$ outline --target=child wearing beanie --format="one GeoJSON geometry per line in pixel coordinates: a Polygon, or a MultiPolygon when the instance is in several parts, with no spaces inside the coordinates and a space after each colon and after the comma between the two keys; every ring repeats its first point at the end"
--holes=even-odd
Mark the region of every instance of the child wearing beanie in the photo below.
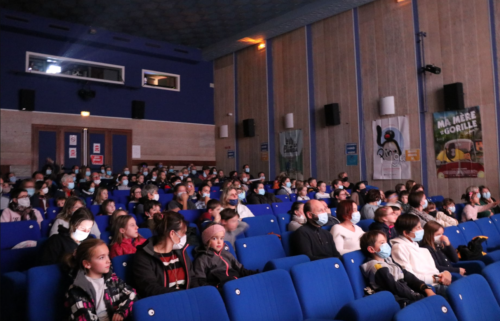
{"type": "Polygon", "coordinates": [[[246,270],[226,248],[224,241],[225,232],[225,228],[221,225],[217,223],[210,223],[202,233],[202,240],[203,244],[196,248],[197,257],[194,264],[194,268],[195,276],[199,283],[199,286],[210,285],[214,286],[220,291],[222,291],[222,287],[225,282],[246,276],[258,273],[258,271],[246,270]]]}

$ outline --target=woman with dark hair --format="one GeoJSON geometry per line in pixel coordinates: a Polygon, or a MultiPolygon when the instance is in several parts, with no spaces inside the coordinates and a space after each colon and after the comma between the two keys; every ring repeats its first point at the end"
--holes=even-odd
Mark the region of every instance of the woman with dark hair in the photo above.
{"type": "Polygon", "coordinates": [[[366,190],[366,186],[365,182],[361,181],[356,183],[354,189],[353,193],[351,195],[351,200],[353,200],[357,205],[361,206],[365,205],[365,199],[364,201],[367,192],[366,190]]]}
{"type": "Polygon", "coordinates": [[[291,182],[289,177],[282,177],[280,180],[280,188],[277,192],[276,190],[276,195],[285,195],[290,196],[290,194],[292,194],[291,186],[291,182]]]}
{"type": "Polygon", "coordinates": [[[374,214],[377,209],[381,206],[381,194],[379,190],[377,189],[370,189],[366,195],[365,200],[365,204],[361,209],[361,218],[364,219],[374,219],[375,214],[374,214]]]}
{"type": "Polygon", "coordinates": [[[45,212],[49,206],[49,202],[48,201],[51,197],[48,195],[49,191],[48,185],[42,180],[43,181],[39,181],[35,182],[35,194],[30,198],[30,202],[33,208],[34,207],[42,208],[45,212]]]}
{"type": "Polygon", "coordinates": [[[289,231],[294,231],[301,227],[305,224],[307,223],[307,218],[304,213],[303,211],[304,205],[304,203],[300,202],[294,202],[290,211],[289,212],[292,216],[292,218],[290,222],[287,227],[288,232],[289,231]]]}
{"type": "Polygon", "coordinates": [[[154,215],[155,228],[156,236],[149,239],[143,244],[138,247],[135,256],[133,268],[134,277],[138,293],[141,298],[172,292],[183,289],[188,289],[197,286],[191,261],[185,250],[190,245],[186,243],[187,236],[186,236],[188,224],[182,215],[173,211],[167,211],[154,215]]]}
{"type": "Polygon", "coordinates": [[[408,190],[409,194],[412,188],[416,183],[414,180],[408,180],[405,185],[406,190],[407,192],[408,190]]]}
{"type": "Polygon", "coordinates": [[[447,236],[444,235],[444,229],[442,225],[436,222],[431,221],[426,224],[424,228],[424,234],[423,239],[420,243],[420,247],[425,248],[431,253],[437,268],[440,272],[447,271],[451,273],[459,273],[463,276],[466,272],[465,268],[453,267],[450,263],[457,263],[459,260],[456,250],[451,244],[447,236]]]}
{"type": "Polygon", "coordinates": [[[360,227],[356,225],[360,220],[360,213],[358,212],[356,203],[351,200],[345,200],[340,202],[337,211],[337,217],[340,222],[332,227],[331,232],[338,252],[342,255],[360,249],[360,239],[365,232],[360,227]]]}
{"type": "Polygon", "coordinates": [[[407,213],[408,214],[414,215],[418,217],[420,221],[422,228],[427,222],[436,220],[435,218],[423,211],[428,207],[428,202],[424,193],[425,192],[414,192],[409,195],[408,201],[410,208],[407,213]]]}
{"type": "MultiPolygon", "coordinates": [[[[481,195],[480,200],[480,205],[487,205],[493,203],[497,202],[496,201],[491,195],[489,188],[485,186],[479,186],[479,191],[481,195]]],[[[486,211],[479,212],[477,217],[480,218],[486,217],[490,217],[492,215],[500,213],[500,206],[496,206],[486,211]]]]}
{"type": "Polygon", "coordinates": [[[422,192],[426,193],[425,192],[424,188],[422,184],[415,183],[409,191],[410,195],[412,193],[418,192],[422,192]]]}
{"type": "Polygon", "coordinates": [[[14,189],[10,194],[10,202],[8,206],[1,214],[0,223],[20,221],[28,220],[32,220],[37,221],[40,227],[43,220],[43,216],[37,209],[33,209],[30,202],[30,198],[27,190],[23,189],[14,189]]]}
{"type": "Polygon", "coordinates": [[[87,208],[83,207],[74,212],[69,220],[69,229],[60,224],[58,227],[58,233],[53,235],[43,244],[40,255],[40,265],[47,265],[59,263],[64,257],[68,253],[72,254],[81,242],[89,237],[92,228],[94,224],[94,216],[87,208]]]}

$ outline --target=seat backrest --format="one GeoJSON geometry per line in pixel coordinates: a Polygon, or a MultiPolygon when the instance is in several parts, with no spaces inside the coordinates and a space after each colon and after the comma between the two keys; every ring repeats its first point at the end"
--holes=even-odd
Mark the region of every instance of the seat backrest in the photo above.
{"type": "Polygon", "coordinates": [[[312,191],[314,192],[310,192],[306,195],[312,200],[315,199],[316,192],[312,191]]]}
{"type": "Polygon", "coordinates": [[[100,205],[90,205],[90,209],[89,207],[90,210],[93,214],[95,216],[99,213],[100,209],[100,205]]]}
{"type": "Polygon", "coordinates": [[[294,203],[286,201],[288,202],[276,203],[272,203],[272,208],[274,215],[278,216],[284,213],[288,213],[291,209],[293,204],[294,203]]]}
{"type": "Polygon", "coordinates": [[[362,219],[364,220],[360,220],[357,224],[364,232],[367,232],[369,230],[369,226],[375,221],[372,219],[362,219]]]}
{"type": "Polygon", "coordinates": [[[148,239],[151,237],[152,237],[152,231],[148,228],[139,228],[138,231],[139,234],[145,238],[148,239]]]}
{"type": "Polygon", "coordinates": [[[250,211],[256,216],[269,215],[273,215],[273,211],[270,204],[250,204],[246,206],[250,209],[250,211]]]}
{"type": "Polygon", "coordinates": [[[287,257],[292,255],[291,242],[291,237],[294,232],[295,231],[286,231],[281,233],[281,240],[283,248],[287,257]]]}
{"type": "Polygon", "coordinates": [[[303,263],[310,262],[310,260],[308,256],[304,255],[298,255],[296,256],[292,256],[281,258],[271,260],[265,265],[264,270],[265,271],[280,269],[290,272],[291,268],[296,265],[299,264],[303,263]]]}
{"type": "Polygon", "coordinates": [[[221,190],[220,186],[212,186],[211,188],[211,192],[219,192],[221,190]]]}
{"type": "Polygon", "coordinates": [[[130,194],[130,190],[113,190],[112,193],[113,196],[123,197],[124,196],[128,196],[130,194]]]}
{"type": "Polygon", "coordinates": [[[23,221],[18,221],[14,222],[0,223],[0,245],[1,249],[9,249],[22,242],[28,240],[32,240],[36,241],[40,239],[41,236],[40,227],[37,221],[31,220],[27,220],[23,221]]]}
{"type": "Polygon", "coordinates": [[[364,295],[364,289],[367,285],[366,281],[360,268],[360,266],[364,263],[366,259],[363,253],[359,250],[344,254],[342,258],[343,264],[344,262],[344,267],[349,277],[350,282],[352,286],[353,291],[355,299],[361,299],[364,295]]]}
{"type": "Polygon", "coordinates": [[[158,200],[160,203],[163,210],[167,204],[171,201],[173,200],[173,194],[160,194],[159,196],[159,200],[158,200]]]}
{"type": "Polygon", "coordinates": [[[229,251],[237,260],[237,257],[234,249],[232,245],[227,241],[225,241],[225,245],[224,249],[227,251],[229,251]]]}
{"type": "Polygon", "coordinates": [[[134,275],[133,274],[133,265],[135,254],[126,254],[128,255],[123,255],[115,257],[111,260],[112,265],[114,273],[122,280],[129,285],[133,286],[134,275]]]}
{"type": "Polygon", "coordinates": [[[28,284],[27,295],[27,302],[29,307],[28,312],[28,318],[30,321],[61,320],[65,320],[69,311],[65,307],[65,294],[72,282],[71,278],[61,271],[59,265],[48,265],[34,268],[28,270],[27,286],[28,284]]]}
{"type": "Polygon", "coordinates": [[[111,216],[107,215],[101,215],[95,217],[95,221],[99,229],[99,231],[106,231],[109,225],[109,220],[111,216]]]}
{"type": "Polygon", "coordinates": [[[336,258],[329,258],[296,265],[291,270],[291,274],[304,316],[304,319],[334,319],[342,307],[355,299],[348,276],[340,260],[336,258]]]}
{"type": "Polygon", "coordinates": [[[456,204],[455,205],[455,211],[456,219],[460,222],[461,222],[462,214],[466,204],[464,203],[458,203],[456,204]]]}
{"type": "Polygon", "coordinates": [[[290,197],[287,195],[274,195],[283,202],[288,203],[286,202],[291,202],[290,197]]]}
{"type": "Polygon", "coordinates": [[[295,193],[291,193],[293,194],[290,194],[290,200],[291,202],[295,202],[297,199],[297,195],[295,193]]]}
{"type": "Polygon", "coordinates": [[[54,220],[52,220],[46,219],[41,222],[41,237],[49,237],[50,231],[54,222],[54,220]]]}
{"type": "Polygon", "coordinates": [[[500,270],[500,262],[496,262],[496,263],[491,264],[486,267],[482,270],[482,275],[484,276],[488,283],[499,305],[500,305],[500,276],[499,272],[500,270]]]}
{"type": "Polygon", "coordinates": [[[483,321],[492,320],[500,315],[500,307],[497,302],[491,289],[484,277],[478,274],[473,274],[452,283],[447,289],[448,300],[453,310],[460,320],[483,321]]]}
{"type": "Polygon", "coordinates": [[[468,243],[465,238],[464,234],[459,227],[460,226],[449,226],[451,227],[446,227],[444,230],[444,235],[446,235],[449,239],[451,244],[456,248],[461,245],[467,245],[468,243]]]}
{"type": "Polygon", "coordinates": [[[202,287],[154,296],[142,299],[136,302],[133,307],[132,316],[132,320],[137,321],[181,320],[186,321],[208,321],[213,320],[230,321],[222,299],[215,287],[207,286],[202,287]]]}
{"type": "Polygon", "coordinates": [[[25,271],[35,266],[36,264],[36,258],[38,254],[38,250],[35,246],[30,248],[26,248],[13,250],[2,250],[0,254],[1,260],[1,264],[0,268],[1,274],[16,271],[25,271]]]}
{"type": "Polygon", "coordinates": [[[191,262],[195,262],[194,261],[196,257],[195,258],[195,253],[194,251],[197,246],[198,245],[189,245],[186,249],[186,253],[187,253],[191,261],[191,262]]]}
{"type": "Polygon", "coordinates": [[[235,245],[239,260],[247,269],[263,271],[265,264],[272,259],[281,258],[286,256],[282,245],[279,239],[276,235],[264,235],[235,240],[235,245]]]}
{"type": "Polygon", "coordinates": [[[220,189],[219,191],[211,191],[210,194],[210,198],[213,199],[220,199],[221,193],[220,189]]]}
{"type": "Polygon", "coordinates": [[[430,197],[431,201],[435,203],[438,202],[442,202],[444,201],[444,197],[441,195],[438,195],[430,197]]]}
{"type": "Polygon", "coordinates": [[[424,320],[429,321],[458,321],[457,317],[446,300],[441,295],[433,295],[435,296],[428,297],[411,304],[395,314],[393,321],[420,321],[424,320]]]}
{"type": "Polygon", "coordinates": [[[488,237],[487,243],[488,247],[500,247],[500,234],[492,220],[489,218],[481,218],[483,219],[476,220],[475,223],[476,223],[483,234],[484,235],[488,237]]]}
{"type": "Polygon", "coordinates": [[[183,215],[186,221],[190,222],[188,223],[193,223],[202,215],[205,210],[201,210],[195,209],[197,210],[180,210],[179,213],[183,215]]]}
{"type": "Polygon", "coordinates": [[[48,220],[54,220],[61,210],[63,208],[57,207],[48,207],[46,212],[46,216],[48,220]]]}
{"type": "Polygon", "coordinates": [[[490,217],[490,218],[500,234],[500,214],[496,214],[490,217]]]}
{"type": "Polygon", "coordinates": [[[246,222],[250,227],[244,232],[246,237],[250,237],[262,235],[266,235],[271,233],[280,234],[281,232],[277,221],[277,217],[273,215],[262,215],[264,216],[259,216],[244,218],[242,221],[246,222]]]}
{"type": "Polygon", "coordinates": [[[117,209],[123,210],[127,210],[127,208],[125,204],[121,203],[116,203],[115,206],[116,209],[119,210],[117,209]]]}
{"type": "Polygon", "coordinates": [[[134,213],[135,211],[135,207],[136,207],[138,203],[129,203],[127,207],[128,207],[128,212],[130,213],[134,213]]]}
{"type": "Polygon", "coordinates": [[[273,321],[287,320],[288,321],[303,320],[300,305],[289,273],[283,270],[274,270],[267,272],[253,275],[228,282],[223,286],[223,295],[229,316],[232,321],[262,320],[273,321]]]}
{"type": "Polygon", "coordinates": [[[281,233],[283,233],[287,231],[287,227],[291,220],[292,216],[290,214],[284,213],[286,214],[280,214],[277,216],[278,224],[280,228],[281,233]]]}
{"type": "Polygon", "coordinates": [[[458,227],[462,232],[465,238],[467,243],[471,241],[474,237],[478,236],[483,235],[477,224],[473,221],[467,221],[469,222],[460,223],[458,227]]]}
{"type": "Polygon", "coordinates": [[[102,233],[101,231],[100,239],[107,245],[109,245],[111,243],[113,235],[112,235],[110,231],[103,231],[102,233]]]}

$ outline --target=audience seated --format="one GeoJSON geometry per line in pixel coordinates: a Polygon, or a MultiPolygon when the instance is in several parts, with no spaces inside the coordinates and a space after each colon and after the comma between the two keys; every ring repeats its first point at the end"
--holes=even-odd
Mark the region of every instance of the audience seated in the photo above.
{"type": "Polygon", "coordinates": [[[221,205],[223,209],[229,208],[236,210],[241,220],[242,219],[248,217],[254,217],[254,216],[250,209],[239,201],[237,189],[236,187],[229,187],[224,189],[220,197],[221,205]]]}
{"type": "Polygon", "coordinates": [[[136,252],[136,248],[147,240],[138,233],[138,229],[139,229],[133,216],[129,215],[122,215],[117,217],[113,221],[113,236],[112,240],[110,244],[110,258],[122,255],[133,254],[136,252]]]}
{"type": "Polygon", "coordinates": [[[443,201],[442,213],[452,218],[457,219],[456,215],[456,211],[455,202],[450,198],[445,198],[443,201]]]}
{"type": "Polygon", "coordinates": [[[130,190],[128,176],[123,174],[119,176],[119,179],[118,184],[116,188],[118,190],[130,190]]]}
{"type": "Polygon", "coordinates": [[[267,193],[265,190],[264,185],[261,181],[256,181],[251,184],[251,190],[246,199],[248,204],[268,204],[277,203],[281,202],[281,200],[271,193],[267,193]]]}
{"type": "Polygon", "coordinates": [[[144,213],[144,206],[145,202],[149,200],[153,200],[158,201],[159,199],[158,189],[157,185],[149,184],[141,188],[141,193],[142,197],[140,198],[136,207],[135,206],[134,214],[139,215],[143,215],[144,213]]]}
{"type": "Polygon", "coordinates": [[[408,201],[411,208],[405,213],[409,214],[414,215],[418,217],[420,221],[421,227],[424,227],[427,222],[436,220],[435,218],[423,211],[428,207],[428,202],[425,195],[421,190],[417,192],[410,193],[408,201]]]}
{"type": "Polygon", "coordinates": [[[142,196],[142,192],[140,187],[136,185],[132,187],[131,188],[130,190],[129,203],[138,203],[140,199],[142,196]]]}
{"type": "Polygon", "coordinates": [[[351,195],[351,200],[353,200],[357,205],[362,207],[365,203],[365,197],[367,193],[365,182],[357,182],[354,187],[354,189],[351,195]]]}
{"type": "Polygon", "coordinates": [[[5,186],[9,184],[4,184],[4,181],[1,177],[0,179],[0,210],[4,210],[8,206],[9,202],[9,198],[3,195],[4,193],[9,193],[10,191],[10,186],[8,186],[8,192],[5,190],[5,186]]]}
{"type": "Polygon", "coordinates": [[[362,206],[360,214],[361,214],[361,219],[374,219],[374,215],[375,211],[379,208],[382,201],[380,191],[376,189],[372,189],[367,192],[367,193],[365,197],[365,204],[362,206]]]}
{"type": "Polygon", "coordinates": [[[3,210],[1,214],[0,221],[2,223],[19,221],[30,220],[37,221],[40,227],[43,220],[43,216],[38,210],[33,208],[30,203],[30,199],[28,193],[25,189],[18,188],[11,191],[10,196],[10,202],[7,208],[3,210]]]}
{"type": "Polygon", "coordinates": [[[174,196],[173,200],[169,202],[167,206],[168,210],[176,211],[177,212],[180,210],[190,210],[197,209],[195,203],[192,202],[189,198],[189,196],[187,192],[187,187],[186,183],[182,183],[177,185],[174,187],[174,196]]]}
{"type": "Polygon", "coordinates": [[[149,200],[145,202],[144,207],[144,216],[145,220],[141,223],[140,227],[143,228],[148,228],[152,231],[154,231],[154,215],[156,214],[160,214],[161,212],[161,203],[157,201],[153,200],[149,200]]]}
{"type": "Polygon", "coordinates": [[[291,236],[292,248],[295,255],[305,254],[311,261],[331,257],[340,257],[331,234],[327,231],[321,228],[324,225],[328,222],[328,215],[325,210],[323,203],[317,200],[311,200],[306,202],[303,210],[307,218],[307,223],[295,231],[291,236]]]}
{"type": "Polygon", "coordinates": [[[111,199],[107,199],[101,204],[99,213],[97,214],[100,215],[112,215],[115,210],[116,210],[115,201],[111,199]]]}
{"type": "Polygon", "coordinates": [[[197,282],[194,273],[193,267],[189,256],[185,253],[188,246],[186,233],[188,225],[181,214],[173,211],[166,211],[154,216],[156,236],[149,239],[137,248],[134,260],[133,269],[134,279],[138,294],[142,298],[160,294],[167,293],[182,289],[188,289],[196,286],[197,282]]]}
{"type": "Polygon", "coordinates": [[[300,202],[295,202],[292,206],[290,213],[292,216],[291,220],[287,227],[288,232],[289,231],[295,231],[307,223],[307,218],[303,210],[304,208],[304,203],[300,202]]]}
{"type": "Polygon", "coordinates": [[[462,218],[462,222],[474,220],[478,220],[478,213],[487,211],[493,208],[497,207],[500,201],[491,202],[481,206],[480,201],[481,195],[477,186],[469,186],[466,191],[466,193],[462,195],[462,199],[464,199],[467,203],[463,209],[462,218]]]}
{"type": "Polygon", "coordinates": [[[222,209],[220,201],[216,199],[212,199],[207,202],[206,208],[206,212],[201,215],[198,218],[196,222],[199,229],[199,230],[203,230],[203,226],[208,223],[213,221],[215,218],[219,217],[218,222],[220,222],[220,212],[222,209]]]}
{"type": "Polygon", "coordinates": [[[297,200],[300,201],[306,201],[310,200],[310,199],[307,192],[308,188],[306,186],[302,186],[302,187],[297,188],[297,200]]]}
{"type": "Polygon", "coordinates": [[[318,199],[330,198],[329,192],[328,194],[326,191],[326,183],[323,181],[319,181],[317,185],[318,192],[315,194],[315,198],[318,199]]]}
{"type": "Polygon", "coordinates": [[[360,246],[362,251],[367,258],[367,262],[360,266],[365,277],[369,282],[369,286],[375,291],[388,291],[392,293],[399,304],[401,308],[426,297],[435,295],[431,288],[423,281],[419,279],[413,274],[394,262],[391,257],[391,247],[387,242],[385,234],[379,230],[373,230],[364,234],[360,240],[360,246]]]}
{"type": "Polygon", "coordinates": [[[58,224],[58,233],[52,235],[48,239],[41,247],[39,264],[42,265],[47,265],[59,263],[63,260],[66,254],[70,254],[72,255],[82,241],[88,238],[95,223],[93,214],[86,207],[81,207],[74,212],[69,219],[68,228],[58,224]]]}
{"type": "MultiPolygon", "coordinates": [[[[69,229],[70,220],[74,212],[80,208],[84,208],[85,206],[82,200],[74,196],[67,199],[64,204],[61,211],[56,217],[49,234],[51,236],[59,233],[59,226],[66,228],[64,229],[69,229]]],[[[93,224],[91,229],[91,233],[97,238],[99,238],[101,233],[98,228],[97,224],[93,224]]]]}
{"type": "Polygon", "coordinates": [[[225,229],[225,233],[224,240],[230,243],[234,249],[235,246],[235,241],[238,236],[247,230],[249,226],[246,222],[241,221],[241,217],[235,209],[227,208],[219,212],[214,210],[214,223],[220,223],[225,229]]]}
{"type": "Polygon", "coordinates": [[[31,207],[42,208],[44,212],[46,211],[49,206],[49,200],[51,197],[47,194],[49,193],[49,189],[45,181],[37,181],[35,184],[35,193],[30,199],[31,207]]]}
{"type": "Polygon", "coordinates": [[[403,213],[407,213],[410,209],[410,206],[408,202],[409,196],[409,192],[405,190],[404,190],[399,193],[399,198],[398,202],[401,206],[402,210],[403,213]]]}
{"type": "Polygon", "coordinates": [[[386,236],[387,241],[391,240],[398,236],[398,235],[394,227],[394,223],[395,224],[399,215],[395,212],[391,206],[382,206],[376,210],[374,218],[375,222],[370,225],[369,228],[370,231],[378,230],[383,232],[386,236]]]}
{"type": "Polygon", "coordinates": [[[198,200],[195,204],[196,208],[199,209],[205,209],[207,208],[207,204],[210,200],[210,186],[207,184],[203,184],[199,187],[198,196],[198,200]]]}
{"type": "Polygon", "coordinates": [[[290,178],[285,176],[280,179],[280,188],[276,191],[276,195],[285,195],[290,196],[290,194],[292,194],[290,178]]]}
{"type": "Polygon", "coordinates": [[[338,174],[338,179],[342,181],[342,186],[343,184],[344,189],[351,189],[353,188],[352,184],[348,182],[348,173],[346,172],[342,172],[338,174]]]}
{"type": "MultiPolygon", "coordinates": [[[[480,201],[480,205],[486,205],[497,202],[496,201],[496,199],[491,196],[491,193],[488,187],[484,186],[479,186],[479,190],[481,195],[480,201]]],[[[500,206],[496,206],[488,210],[481,212],[478,213],[478,218],[488,217],[492,215],[500,213],[500,206]]]]}
{"type": "Polygon", "coordinates": [[[337,217],[340,223],[333,226],[330,231],[332,235],[338,252],[342,255],[360,249],[360,245],[359,241],[364,232],[360,227],[356,225],[360,220],[360,214],[354,201],[350,200],[345,200],[340,202],[337,211],[337,217]]]}
{"type": "Polygon", "coordinates": [[[108,199],[108,190],[104,187],[101,186],[100,188],[99,186],[96,192],[95,198],[93,202],[93,205],[102,205],[103,202],[108,199]]]}
{"type": "Polygon", "coordinates": [[[454,218],[444,214],[443,212],[437,210],[436,204],[433,202],[428,202],[427,206],[424,210],[424,212],[435,218],[437,222],[438,222],[446,227],[451,226],[457,226],[459,222],[455,219],[454,218]]]}
{"type": "Polygon", "coordinates": [[[80,196],[80,192],[79,191],[75,189],[75,185],[74,180],[72,176],[67,174],[65,174],[61,177],[60,182],[60,184],[61,188],[56,191],[54,197],[58,197],[63,196],[67,197],[74,196],[80,196]]]}

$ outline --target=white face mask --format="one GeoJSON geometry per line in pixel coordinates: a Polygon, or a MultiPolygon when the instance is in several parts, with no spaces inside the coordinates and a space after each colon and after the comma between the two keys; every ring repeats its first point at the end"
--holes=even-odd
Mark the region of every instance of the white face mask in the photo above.
{"type": "Polygon", "coordinates": [[[158,201],[159,199],[159,194],[154,194],[153,196],[153,200],[158,201]]]}
{"type": "Polygon", "coordinates": [[[434,239],[435,244],[437,245],[441,244],[441,239],[442,235],[438,235],[440,236],[435,236],[434,239]]]}
{"type": "Polygon", "coordinates": [[[77,229],[76,231],[72,233],[72,238],[80,242],[84,240],[89,236],[90,232],[87,233],[77,229]]]}
{"type": "Polygon", "coordinates": [[[292,219],[300,224],[304,224],[308,221],[307,220],[305,216],[300,216],[294,215],[292,219]]]}
{"type": "Polygon", "coordinates": [[[45,195],[46,194],[50,191],[49,190],[46,186],[46,188],[43,188],[42,191],[45,195]]]}
{"type": "MultiPolygon", "coordinates": [[[[174,242],[173,248],[174,250],[178,250],[183,249],[187,241],[187,236],[185,235],[181,237],[179,237],[181,242],[177,243],[174,242]]],[[[176,234],[178,237],[177,233],[176,234]]]]}
{"type": "Polygon", "coordinates": [[[98,180],[94,180],[94,183],[97,185],[99,185],[101,181],[99,178],[98,180]]]}
{"type": "Polygon", "coordinates": [[[22,198],[18,199],[18,205],[24,207],[29,207],[30,205],[30,199],[26,197],[27,198],[22,198]]]}

